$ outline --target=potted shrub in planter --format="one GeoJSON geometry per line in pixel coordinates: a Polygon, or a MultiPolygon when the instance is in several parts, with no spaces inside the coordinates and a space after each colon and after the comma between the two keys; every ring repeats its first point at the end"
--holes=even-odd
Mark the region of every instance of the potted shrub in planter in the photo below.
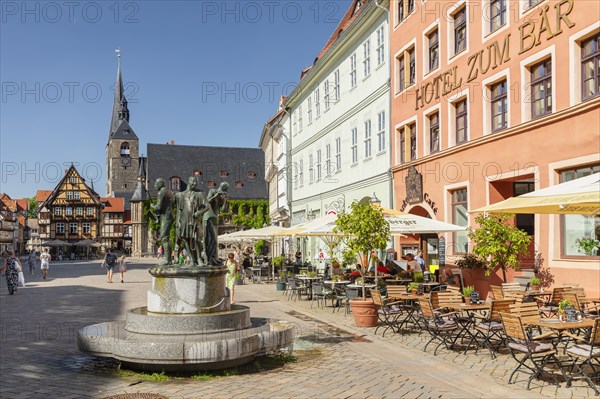
{"type": "Polygon", "coordinates": [[[277,256],[279,257],[274,257],[272,260],[272,265],[279,270],[279,278],[277,282],[276,283],[276,287],[277,291],[285,291],[286,283],[286,272],[284,268],[284,266],[286,259],[284,256],[277,256]]]}
{"type": "Polygon", "coordinates": [[[530,286],[533,291],[539,291],[540,287],[540,279],[536,277],[532,277],[530,280],[530,286]]]}
{"type": "Polygon", "coordinates": [[[573,306],[571,302],[565,299],[564,299],[559,302],[557,311],[558,319],[563,322],[567,321],[566,318],[565,314],[568,308],[574,309],[573,308],[573,306]]]}
{"type": "Polygon", "coordinates": [[[235,279],[235,284],[238,285],[243,285],[244,283],[244,279],[242,273],[238,272],[237,271],[234,275],[235,279]]]}
{"type": "Polygon", "coordinates": [[[407,285],[407,292],[412,293],[413,297],[417,295],[419,283],[417,282],[412,282],[407,285]]]}
{"type": "MultiPolygon", "coordinates": [[[[362,278],[371,262],[372,251],[377,249],[384,250],[390,237],[390,227],[383,215],[382,209],[371,205],[369,197],[365,197],[359,202],[354,201],[351,205],[349,213],[342,213],[336,220],[335,232],[344,234],[346,246],[355,254],[359,256],[362,263],[360,271],[362,278]]],[[[377,310],[372,300],[366,298],[366,292],[363,277],[360,283],[362,287],[362,298],[349,300],[356,326],[372,327],[377,325],[378,321],[377,310]]]]}
{"type": "Polygon", "coordinates": [[[470,303],[470,296],[475,290],[474,286],[472,285],[468,286],[467,286],[462,289],[462,294],[465,300],[465,304],[469,305],[470,303]]]}

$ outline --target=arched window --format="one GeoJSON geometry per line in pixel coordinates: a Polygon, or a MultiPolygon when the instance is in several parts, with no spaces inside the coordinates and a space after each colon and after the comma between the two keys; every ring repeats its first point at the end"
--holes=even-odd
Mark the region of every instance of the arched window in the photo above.
{"type": "Polygon", "coordinates": [[[123,157],[130,157],[130,148],[128,142],[123,142],[120,147],[120,156],[123,157]]]}
{"type": "Polygon", "coordinates": [[[250,179],[253,179],[257,177],[257,174],[256,173],[252,171],[248,171],[247,173],[247,177],[250,179]]]}
{"type": "Polygon", "coordinates": [[[243,182],[241,181],[237,181],[234,183],[234,187],[237,188],[243,188],[244,186],[243,182]]]}
{"type": "Polygon", "coordinates": [[[174,176],[170,178],[171,190],[174,191],[180,191],[180,177],[176,176],[174,176]]]}

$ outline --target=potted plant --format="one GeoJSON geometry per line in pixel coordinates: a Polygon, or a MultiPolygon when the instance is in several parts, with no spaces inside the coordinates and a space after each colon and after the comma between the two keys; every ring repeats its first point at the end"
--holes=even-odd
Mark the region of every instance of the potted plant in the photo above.
{"type": "Polygon", "coordinates": [[[579,251],[584,253],[587,256],[595,256],[594,252],[600,247],[600,241],[594,238],[590,237],[578,238],[575,242],[579,248],[579,251]]]}
{"type": "Polygon", "coordinates": [[[540,279],[536,277],[532,277],[530,280],[530,286],[533,291],[539,291],[540,287],[540,279]]]}
{"type": "Polygon", "coordinates": [[[242,285],[244,284],[244,280],[242,274],[243,273],[237,272],[234,274],[235,280],[235,284],[238,285],[242,285]]]}
{"type": "Polygon", "coordinates": [[[473,252],[485,263],[485,275],[488,276],[497,268],[501,268],[503,273],[503,281],[507,282],[506,271],[509,267],[515,269],[519,267],[520,263],[519,257],[528,254],[528,250],[531,238],[525,231],[521,230],[512,223],[513,214],[502,213],[500,214],[481,214],[476,217],[475,221],[479,226],[476,230],[468,228],[468,237],[474,244],[473,252]]]}
{"type": "Polygon", "coordinates": [[[276,290],[279,291],[285,291],[286,286],[287,282],[287,274],[285,270],[280,270],[279,275],[278,281],[276,283],[276,290]]]}
{"type": "Polygon", "coordinates": [[[470,286],[465,286],[462,290],[462,294],[465,300],[465,304],[469,305],[470,303],[470,295],[475,291],[475,287],[472,285],[468,285],[470,286]]]}
{"type": "MultiPolygon", "coordinates": [[[[350,207],[350,212],[341,214],[337,219],[334,231],[345,236],[345,244],[354,254],[358,255],[362,263],[360,271],[362,278],[367,270],[370,263],[373,250],[384,250],[390,237],[390,225],[385,219],[381,208],[371,206],[370,197],[365,197],[359,202],[354,201],[350,207]]],[[[360,283],[362,287],[362,297],[350,300],[350,305],[356,326],[376,326],[378,322],[378,315],[376,307],[371,299],[367,300],[365,287],[363,278],[360,283]]]]}
{"type": "Polygon", "coordinates": [[[411,292],[413,296],[415,296],[417,295],[419,283],[415,282],[412,282],[407,285],[407,292],[411,292]]]}
{"type": "Polygon", "coordinates": [[[557,313],[559,320],[564,322],[565,320],[565,312],[567,308],[572,307],[572,303],[569,301],[565,299],[564,299],[559,302],[558,307],[557,313]]]}

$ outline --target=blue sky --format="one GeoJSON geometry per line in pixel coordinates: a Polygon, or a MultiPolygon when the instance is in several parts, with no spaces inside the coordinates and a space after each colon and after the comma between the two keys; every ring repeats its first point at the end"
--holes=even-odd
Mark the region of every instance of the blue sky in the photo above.
{"type": "Polygon", "coordinates": [[[140,152],[145,153],[146,143],[164,143],[172,139],[178,144],[245,147],[257,147],[263,124],[276,110],[279,97],[298,81],[301,69],[310,65],[333,31],[349,5],[350,0],[331,1],[110,1],[38,2],[2,1],[0,28],[0,156],[1,166],[0,192],[6,192],[13,198],[35,195],[36,189],[53,189],[63,168],[74,162],[88,180],[93,178],[96,191],[104,196],[105,146],[107,141],[116,72],[115,48],[122,50],[122,70],[131,116],[130,121],[140,140],[140,152]]]}

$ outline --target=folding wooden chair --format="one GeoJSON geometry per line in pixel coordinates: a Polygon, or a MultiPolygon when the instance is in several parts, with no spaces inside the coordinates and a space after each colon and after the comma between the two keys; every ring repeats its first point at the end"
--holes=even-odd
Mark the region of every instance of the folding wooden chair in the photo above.
{"type": "Polygon", "coordinates": [[[387,330],[391,328],[394,331],[398,329],[398,319],[403,313],[401,306],[401,301],[395,301],[392,299],[386,299],[382,297],[379,290],[372,289],[370,291],[375,305],[378,309],[378,316],[379,322],[377,328],[376,326],[375,334],[377,334],[377,330],[381,327],[385,326],[382,336],[384,337],[387,330]]]}
{"type": "Polygon", "coordinates": [[[490,288],[492,292],[494,299],[497,300],[503,299],[504,297],[502,289],[502,286],[492,285],[490,285],[490,288]]]}
{"type": "Polygon", "coordinates": [[[589,341],[581,340],[582,343],[566,348],[567,355],[573,360],[571,369],[577,372],[569,375],[566,386],[570,387],[574,378],[580,375],[587,382],[594,391],[596,395],[600,395],[600,391],[597,384],[592,380],[600,380],[600,319],[596,319],[589,341]]]}
{"type": "MultiPolygon", "coordinates": [[[[493,300],[488,317],[479,322],[474,325],[475,333],[474,339],[481,338],[480,345],[488,349],[492,358],[495,359],[495,351],[505,344],[505,338],[503,335],[503,327],[500,312],[510,312],[509,306],[515,303],[513,299],[501,299],[499,300],[493,300]]],[[[471,341],[467,347],[467,348],[471,345],[471,341]]],[[[476,350],[476,354],[479,348],[479,346],[476,350]]]]}
{"type": "Polygon", "coordinates": [[[457,335],[453,333],[460,327],[458,323],[454,318],[458,313],[458,312],[447,313],[442,316],[435,313],[429,299],[420,298],[419,303],[424,321],[424,327],[431,336],[431,339],[426,344],[424,348],[425,352],[430,344],[435,341],[440,341],[434,350],[434,355],[436,355],[438,348],[443,345],[450,350],[454,344],[457,338],[457,335]]]}

